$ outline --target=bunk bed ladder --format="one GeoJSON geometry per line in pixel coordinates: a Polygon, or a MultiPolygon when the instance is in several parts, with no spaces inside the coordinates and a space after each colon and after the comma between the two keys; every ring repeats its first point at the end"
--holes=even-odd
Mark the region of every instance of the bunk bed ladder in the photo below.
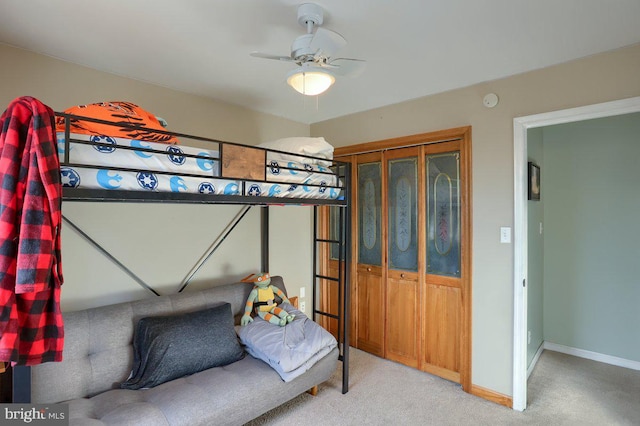
{"type": "MultiPolygon", "coordinates": [[[[333,206],[334,211],[328,214],[337,214],[337,228],[334,236],[330,231],[327,239],[319,237],[318,232],[319,214],[318,210],[319,206],[314,206],[313,263],[312,316],[314,320],[316,315],[336,319],[338,323],[337,339],[340,351],[339,358],[343,363],[342,394],[348,393],[349,384],[349,328],[350,296],[349,285],[351,258],[351,237],[350,233],[351,213],[350,203],[342,205],[333,206]],[[336,314],[318,309],[317,300],[317,288],[318,282],[323,280],[333,283],[338,286],[338,313],[336,314]],[[338,277],[328,276],[318,272],[318,260],[321,252],[328,253],[322,250],[324,244],[329,244],[329,254],[333,245],[338,245],[338,277]]],[[[345,188],[350,188],[350,163],[345,166],[345,174],[340,176],[345,180],[345,188]]]]}

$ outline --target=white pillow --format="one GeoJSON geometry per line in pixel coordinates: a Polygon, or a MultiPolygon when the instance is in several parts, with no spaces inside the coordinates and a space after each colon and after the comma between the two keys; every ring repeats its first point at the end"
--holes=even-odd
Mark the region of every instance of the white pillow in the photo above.
{"type": "MultiPolygon", "coordinates": [[[[261,143],[258,147],[299,154],[312,156],[329,160],[333,160],[333,153],[334,149],[332,145],[325,141],[324,137],[291,137],[287,138],[283,138],[268,142],[261,143]]],[[[268,159],[287,161],[294,161],[309,164],[316,164],[326,166],[330,166],[332,161],[324,161],[272,152],[268,154],[268,159]]]]}

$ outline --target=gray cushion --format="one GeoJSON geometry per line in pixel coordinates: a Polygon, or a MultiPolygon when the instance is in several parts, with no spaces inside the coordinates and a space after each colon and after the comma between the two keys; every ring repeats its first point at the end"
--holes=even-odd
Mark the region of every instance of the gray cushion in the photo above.
{"type": "Polygon", "coordinates": [[[134,362],[131,377],[120,386],[124,389],[136,389],[152,387],[168,381],[214,367],[227,365],[243,358],[244,352],[239,343],[235,332],[230,303],[225,303],[213,308],[179,315],[147,317],[139,319],[135,329],[133,342],[134,362]]]}

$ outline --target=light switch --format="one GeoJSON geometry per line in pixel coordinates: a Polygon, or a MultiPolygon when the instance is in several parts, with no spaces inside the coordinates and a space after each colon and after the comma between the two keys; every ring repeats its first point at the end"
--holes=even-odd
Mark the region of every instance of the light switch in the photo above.
{"type": "Polygon", "coordinates": [[[500,230],[500,242],[503,243],[511,243],[511,228],[509,227],[501,227],[500,230]]]}
{"type": "Polygon", "coordinates": [[[305,296],[305,287],[301,287],[299,292],[299,296],[300,298],[304,298],[305,296]]]}

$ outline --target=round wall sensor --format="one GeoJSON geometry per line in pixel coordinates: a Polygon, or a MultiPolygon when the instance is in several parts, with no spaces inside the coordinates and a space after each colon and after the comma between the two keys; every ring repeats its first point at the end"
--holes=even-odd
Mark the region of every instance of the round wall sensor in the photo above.
{"type": "Polygon", "coordinates": [[[496,106],[497,105],[499,100],[497,95],[493,93],[489,93],[483,98],[483,102],[484,106],[488,108],[492,108],[496,106]]]}

